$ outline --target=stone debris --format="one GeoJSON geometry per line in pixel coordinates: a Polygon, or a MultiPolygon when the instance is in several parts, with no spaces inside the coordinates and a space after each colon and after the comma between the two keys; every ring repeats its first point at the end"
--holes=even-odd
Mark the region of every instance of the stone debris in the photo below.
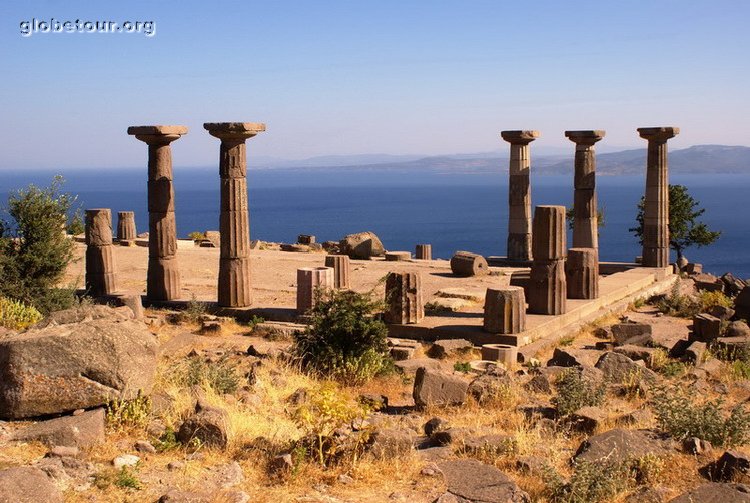
{"type": "Polygon", "coordinates": [[[12,439],[20,441],[38,441],[48,446],[55,446],[86,449],[104,442],[105,438],[105,416],[104,409],[98,408],[81,414],[61,417],[40,422],[24,428],[13,434],[12,439]]]}
{"type": "Polygon", "coordinates": [[[417,370],[413,390],[413,396],[416,406],[423,407],[433,405],[460,405],[464,403],[466,399],[468,390],[469,382],[462,377],[447,372],[432,370],[422,367],[417,370]]]}

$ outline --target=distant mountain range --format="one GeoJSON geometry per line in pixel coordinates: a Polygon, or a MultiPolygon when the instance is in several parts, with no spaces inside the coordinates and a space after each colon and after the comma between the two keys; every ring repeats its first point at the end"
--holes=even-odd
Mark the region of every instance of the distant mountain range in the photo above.
{"type": "MultiPolygon", "coordinates": [[[[252,162],[255,166],[276,169],[314,169],[370,171],[402,171],[417,172],[483,174],[507,170],[507,156],[499,152],[476,154],[462,154],[426,157],[412,156],[393,156],[377,154],[354,156],[325,156],[296,161],[287,161],[276,159],[256,158],[252,162]]],[[[750,173],[750,147],[717,145],[697,145],[688,148],[670,151],[669,156],[670,172],[682,174],[737,174],[750,173]]],[[[644,174],[646,159],[646,148],[635,149],[597,154],[597,173],[604,175],[644,174]]],[[[532,170],[538,174],[569,174],[573,165],[573,154],[561,155],[532,155],[532,170]]]]}

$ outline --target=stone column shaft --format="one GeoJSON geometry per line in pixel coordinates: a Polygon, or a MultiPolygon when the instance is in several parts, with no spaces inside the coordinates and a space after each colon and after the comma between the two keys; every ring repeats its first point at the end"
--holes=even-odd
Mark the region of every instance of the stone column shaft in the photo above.
{"type": "Polygon", "coordinates": [[[334,281],[334,288],[339,289],[350,289],[350,258],[345,255],[328,255],[325,259],[325,266],[333,269],[334,281]]]}
{"type": "Polygon", "coordinates": [[[416,252],[415,257],[419,260],[432,260],[432,248],[431,244],[416,244],[416,252]]]}
{"type": "Polygon", "coordinates": [[[204,128],[213,136],[221,139],[219,162],[220,184],[220,263],[218,281],[218,304],[224,307],[248,307],[252,302],[249,250],[250,250],[249,223],[249,213],[247,195],[247,185],[246,140],[265,130],[265,125],[253,123],[205,123],[204,128]]]}
{"type": "Polygon", "coordinates": [[[419,273],[402,273],[392,272],[387,275],[385,290],[386,301],[385,322],[391,324],[415,324],[421,322],[425,315],[422,290],[421,285],[421,278],[419,273]]]}
{"type": "Polygon", "coordinates": [[[135,223],[134,212],[132,211],[123,211],[118,213],[117,235],[118,241],[128,241],[135,240],[137,235],[135,223]]]}
{"type": "Polygon", "coordinates": [[[187,127],[183,126],[130,126],[127,133],[148,144],[148,184],[149,236],[149,257],[147,275],[147,299],[153,301],[170,301],[180,297],[180,276],[176,258],[177,238],[174,205],[172,159],[170,143],[187,133],[187,127]]]}
{"type": "Polygon", "coordinates": [[[332,268],[328,267],[317,267],[313,268],[302,268],[297,270],[297,310],[298,314],[304,314],[310,310],[315,304],[316,298],[316,292],[320,289],[324,290],[334,288],[334,273],[332,268]]]}
{"type": "Polygon", "coordinates": [[[502,334],[514,334],[519,333],[525,330],[526,314],[526,302],[523,288],[514,286],[500,288],[501,289],[488,288],[486,292],[484,311],[484,316],[483,329],[488,332],[502,334]]]}
{"type": "Polygon", "coordinates": [[[565,206],[537,206],[534,215],[534,229],[533,242],[534,258],[530,272],[528,304],[528,312],[536,314],[558,315],[565,312],[566,289],[565,264],[566,243],[565,220],[565,206]]]}
{"type": "Polygon", "coordinates": [[[114,263],[112,241],[112,226],[110,209],[88,209],[85,213],[85,238],[87,246],[86,253],[86,270],[85,281],[87,293],[94,297],[98,297],[111,294],[116,291],[115,268],[114,263]]]}
{"type": "Polygon", "coordinates": [[[669,192],[667,146],[667,140],[679,134],[679,128],[671,127],[658,127],[654,128],[638,128],[639,135],[648,141],[647,167],[644,216],[642,265],[646,267],[665,267],[669,265],[670,252],[669,245],[669,192]]]}
{"type": "Polygon", "coordinates": [[[576,144],[574,167],[574,215],[573,246],[579,248],[593,248],[598,250],[598,221],[596,187],[595,181],[596,163],[594,144],[602,139],[606,133],[602,130],[591,130],[587,131],[566,131],[564,135],[576,144]]]}
{"type": "Polygon", "coordinates": [[[501,131],[502,138],[510,144],[509,181],[509,218],[507,246],[507,257],[512,260],[528,261],[532,259],[531,241],[532,231],[530,176],[530,148],[529,143],[539,137],[539,131],[518,131],[501,131]]]}
{"type": "Polygon", "coordinates": [[[599,295],[599,270],[597,249],[591,248],[571,248],[568,252],[565,269],[566,273],[567,293],[567,298],[574,299],[596,299],[599,295]]]}

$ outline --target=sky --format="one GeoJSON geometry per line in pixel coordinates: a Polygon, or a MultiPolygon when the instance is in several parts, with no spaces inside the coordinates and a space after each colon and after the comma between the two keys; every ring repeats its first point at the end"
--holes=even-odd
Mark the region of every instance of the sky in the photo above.
{"type": "Polygon", "coordinates": [[[599,151],[646,147],[634,130],[643,126],[675,125],[683,132],[669,143],[672,149],[707,143],[750,146],[750,29],[750,1],[554,1],[514,2],[494,0],[224,1],[88,1],[31,0],[0,3],[0,170],[80,167],[90,169],[144,166],[147,146],[125,133],[129,125],[182,124],[190,133],[173,144],[174,162],[188,167],[217,164],[219,142],[202,128],[204,122],[237,121],[266,123],[267,131],[248,141],[248,160],[269,158],[300,159],[322,155],[383,154],[437,155],[508,150],[498,133],[506,129],[538,129],[542,137],[531,146],[534,153],[574,151],[563,131],[571,129],[606,129],[599,151]],[[22,21],[150,21],[156,26],[151,36],[141,33],[21,33],[22,21]]]}

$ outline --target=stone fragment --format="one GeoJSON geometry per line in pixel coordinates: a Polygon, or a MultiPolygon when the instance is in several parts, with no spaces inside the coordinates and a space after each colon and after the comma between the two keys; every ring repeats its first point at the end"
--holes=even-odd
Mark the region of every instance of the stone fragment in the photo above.
{"type": "Polygon", "coordinates": [[[447,430],[450,426],[447,420],[439,417],[433,417],[424,424],[423,429],[426,435],[430,437],[435,433],[439,431],[447,430]]]}
{"type": "Polygon", "coordinates": [[[639,135],[648,141],[644,219],[642,262],[644,267],[666,267],[670,264],[669,233],[669,206],[667,140],[679,134],[679,128],[673,127],[654,127],[652,128],[638,128],[639,135]]]}
{"type": "Polygon", "coordinates": [[[703,356],[706,350],[706,343],[697,341],[693,341],[687,348],[685,352],[685,359],[694,365],[698,365],[702,362],[703,356]]]}
{"type": "Polygon", "coordinates": [[[418,260],[432,260],[432,248],[431,244],[417,244],[416,249],[415,258],[418,260]]]}
{"type": "Polygon", "coordinates": [[[389,251],[385,253],[385,261],[411,261],[411,252],[407,251],[389,251]]]}
{"type": "Polygon", "coordinates": [[[742,452],[735,450],[726,450],[719,459],[712,463],[707,467],[707,471],[711,476],[711,480],[725,482],[731,481],[736,482],[741,480],[747,482],[750,475],[750,456],[742,452]]]}
{"type": "Polygon", "coordinates": [[[113,309],[98,305],[92,312],[103,314],[103,318],[94,319],[78,310],[62,313],[56,318],[52,317],[27,332],[0,341],[0,417],[15,419],[62,413],[105,405],[114,399],[133,399],[141,392],[147,394],[151,392],[156,364],[158,342],[142,322],[124,319],[113,309]],[[89,317],[87,321],[77,321],[81,316],[89,317]]]}
{"type": "Polygon", "coordinates": [[[710,343],[721,335],[722,320],[716,317],[706,313],[701,313],[693,317],[693,328],[691,336],[691,340],[699,341],[707,343],[710,343]]]}
{"type": "Polygon", "coordinates": [[[515,346],[500,344],[485,344],[481,346],[482,360],[501,363],[506,369],[511,370],[516,366],[518,355],[518,348],[515,346]]]}
{"type": "Polygon", "coordinates": [[[19,430],[13,434],[12,439],[26,441],[38,441],[48,446],[72,447],[86,449],[104,442],[105,438],[105,418],[104,409],[99,408],[77,415],[65,416],[40,422],[19,430]]]}
{"type": "Polygon", "coordinates": [[[616,324],[611,327],[613,339],[616,345],[634,344],[633,339],[645,335],[652,336],[652,326],[646,323],[640,323],[629,321],[616,324]]]}
{"type": "Polygon", "coordinates": [[[177,438],[180,442],[186,445],[192,445],[197,442],[200,446],[223,448],[227,446],[228,437],[227,428],[227,413],[222,409],[206,406],[199,402],[194,413],[183,422],[178,431],[177,438]]]}
{"type": "Polygon", "coordinates": [[[490,373],[486,373],[478,377],[471,382],[468,387],[468,392],[476,402],[482,405],[492,403],[506,396],[512,383],[512,378],[503,368],[495,368],[494,372],[490,373]]]}
{"type": "Polygon", "coordinates": [[[456,501],[463,502],[468,501],[486,503],[526,503],[529,499],[528,495],[524,492],[513,482],[511,478],[497,468],[474,459],[459,459],[439,463],[438,467],[444,475],[448,493],[462,499],[456,501]]]}
{"type": "Polygon", "coordinates": [[[608,420],[608,416],[607,412],[599,407],[592,406],[588,406],[577,410],[571,414],[567,419],[567,421],[574,430],[590,434],[594,433],[598,429],[608,420]]]}
{"type": "Polygon", "coordinates": [[[576,462],[588,462],[595,463],[607,460],[613,462],[623,462],[637,459],[650,454],[659,455],[664,454],[670,451],[670,444],[659,435],[649,430],[630,430],[617,428],[590,437],[581,443],[574,457],[576,462]]]}
{"type": "Polygon", "coordinates": [[[118,241],[134,241],[137,235],[135,221],[135,216],[133,211],[122,211],[118,213],[117,236],[118,241]]]}
{"type": "Polygon", "coordinates": [[[699,274],[703,272],[703,265],[699,263],[689,263],[685,266],[684,270],[686,273],[690,275],[699,274]]]}
{"type": "Polygon", "coordinates": [[[341,289],[345,290],[350,288],[350,260],[348,256],[344,255],[328,255],[325,259],[325,266],[333,269],[333,276],[334,278],[333,287],[337,289],[341,289]]]}
{"type": "Polygon", "coordinates": [[[488,332],[492,333],[507,334],[516,334],[525,330],[526,320],[526,302],[523,288],[514,286],[510,286],[499,289],[488,288],[486,292],[484,311],[484,316],[483,329],[488,332]]]}
{"type": "Polygon", "coordinates": [[[316,242],[316,236],[312,235],[299,234],[297,238],[297,242],[300,244],[308,245],[312,244],[316,242]]]}
{"type": "Polygon", "coordinates": [[[395,346],[390,349],[390,355],[394,361],[399,361],[408,360],[414,358],[416,353],[416,349],[412,347],[395,346]]]}
{"type": "Polygon", "coordinates": [[[430,357],[437,358],[446,358],[452,355],[465,353],[469,351],[473,348],[473,344],[465,339],[443,339],[441,340],[437,340],[431,347],[428,353],[430,357]]]}
{"type": "Polygon", "coordinates": [[[734,316],[735,312],[732,308],[726,306],[720,305],[714,305],[708,310],[708,314],[709,314],[723,321],[726,321],[730,319],[734,316]]]}
{"type": "Polygon", "coordinates": [[[623,354],[612,352],[607,352],[602,355],[596,364],[596,368],[600,369],[604,374],[605,380],[611,383],[617,384],[621,384],[633,379],[644,380],[648,382],[654,382],[656,379],[656,374],[652,371],[638,364],[623,354]]]}
{"type": "Polygon", "coordinates": [[[377,429],[371,436],[369,446],[372,453],[375,457],[382,458],[393,458],[405,455],[414,449],[414,436],[409,430],[395,428],[377,429]]]}
{"type": "Polygon", "coordinates": [[[489,274],[489,267],[485,258],[480,255],[466,251],[457,251],[451,259],[450,263],[453,274],[460,277],[465,277],[480,276],[489,274]]]}
{"type": "Polygon", "coordinates": [[[138,456],[130,454],[123,454],[113,459],[112,463],[115,469],[121,469],[125,467],[134,467],[140,462],[140,458],[138,456]]]}
{"type": "Polygon", "coordinates": [[[726,285],[724,290],[728,295],[733,296],[737,295],[748,285],[744,280],[737,278],[731,273],[727,272],[720,277],[720,280],[726,285]]]}
{"type": "Polygon", "coordinates": [[[734,307],[735,311],[735,318],[750,321],[750,286],[746,286],[738,295],[735,299],[734,307]]]}
{"type": "Polygon", "coordinates": [[[395,366],[401,371],[408,374],[415,373],[421,368],[423,367],[427,369],[439,371],[444,368],[439,360],[428,358],[415,358],[412,359],[395,362],[395,366]]]}
{"type": "Polygon", "coordinates": [[[277,455],[272,458],[269,463],[269,470],[272,475],[279,476],[284,476],[292,473],[294,466],[292,455],[288,453],[277,455]]]}
{"type": "Polygon", "coordinates": [[[750,338],[750,328],[746,322],[740,320],[729,322],[726,330],[725,337],[743,338],[750,338]]]}
{"type": "Polygon", "coordinates": [[[156,448],[151,443],[145,440],[139,440],[135,442],[134,447],[138,452],[147,453],[156,453],[156,448]]]}
{"type": "Polygon", "coordinates": [[[745,503],[750,502],[750,486],[742,484],[718,483],[707,483],[687,491],[670,501],[670,503],[745,503]]]}
{"type": "Polygon", "coordinates": [[[327,290],[334,288],[334,270],[329,267],[306,267],[297,269],[297,313],[302,314],[307,312],[315,305],[316,295],[323,293],[327,290]]]}
{"type": "Polygon", "coordinates": [[[696,437],[690,437],[683,440],[682,445],[683,451],[691,455],[703,455],[708,453],[712,451],[712,446],[709,442],[696,437]]]}
{"type": "Polygon", "coordinates": [[[41,469],[30,467],[14,467],[0,470],[0,501],[10,503],[60,503],[64,501],[62,492],[41,469]]]}
{"type": "Polygon", "coordinates": [[[421,322],[425,315],[420,273],[416,272],[392,272],[387,275],[385,289],[386,310],[384,314],[385,322],[391,324],[415,324],[421,322]]]}
{"type": "Polygon", "coordinates": [[[599,276],[598,253],[597,248],[571,248],[568,252],[567,260],[565,264],[567,293],[567,297],[571,299],[596,299],[599,295],[599,276]]]}
{"type": "Polygon", "coordinates": [[[385,255],[385,250],[381,241],[373,232],[368,231],[360,233],[348,235],[339,242],[340,253],[347,255],[353,259],[357,259],[368,260],[373,257],[381,257],[385,255]]]}
{"type": "Polygon", "coordinates": [[[692,276],[696,289],[709,292],[723,292],[725,287],[724,282],[719,278],[711,274],[703,273],[692,276]]]}
{"type": "Polygon", "coordinates": [[[447,372],[429,370],[423,367],[418,369],[416,374],[413,391],[413,397],[416,405],[422,407],[433,405],[443,406],[446,405],[460,405],[465,402],[467,395],[469,383],[463,378],[447,372]]]}
{"type": "Polygon", "coordinates": [[[571,367],[583,365],[594,366],[598,360],[602,353],[600,351],[596,351],[581,349],[574,349],[558,347],[554,349],[553,356],[547,363],[547,366],[571,367]]]}

